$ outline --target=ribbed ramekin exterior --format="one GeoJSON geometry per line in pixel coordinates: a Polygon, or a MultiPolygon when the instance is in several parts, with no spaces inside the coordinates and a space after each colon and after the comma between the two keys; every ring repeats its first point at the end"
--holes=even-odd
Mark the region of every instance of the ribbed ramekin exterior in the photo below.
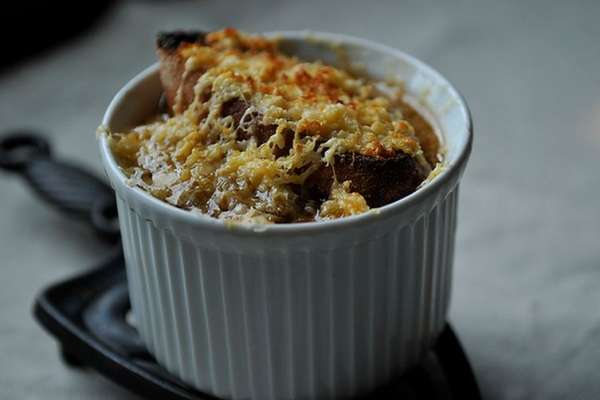
{"type": "MultiPolygon", "coordinates": [[[[333,53],[315,37],[328,43],[343,43],[349,58],[369,67],[369,73],[381,77],[391,72],[406,81],[407,92],[424,99],[444,135],[446,168],[428,184],[406,198],[361,215],[326,222],[264,226],[230,226],[216,220],[172,207],[127,184],[127,180],[112,157],[107,136],[98,135],[104,168],[116,192],[132,305],[143,341],[163,366],[188,384],[219,397],[238,399],[317,399],[344,398],[374,390],[419,360],[427,351],[445,324],[450,295],[458,184],[471,150],[472,126],[468,108],[459,94],[441,75],[411,56],[375,43],[342,35],[308,32],[278,32],[299,55],[326,60],[333,53]]],[[[118,92],[104,116],[103,125],[112,133],[134,126],[153,112],[162,89],[156,64],[138,75],[118,92]]]]}
{"type": "Polygon", "coordinates": [[[266,399],[341,398],[370,391],[405,370],[425,353],[440,332],[446,319],[450,294],[458,186],[445,188],[428,209],[412,218],[389,221],[381,232],[370,230],[355,235],[348,246],[337,240],[329,246],[318,237],[271,248],[266,244],[255,249],[221,247],[212,242],[180,234],[176,227],[157,225],[138,204],[129,204],[125,196],[117,195],[118,205],[132,306],[142,338],[161,364],[190,385],[220,397],[238,399],[266,399]]]}

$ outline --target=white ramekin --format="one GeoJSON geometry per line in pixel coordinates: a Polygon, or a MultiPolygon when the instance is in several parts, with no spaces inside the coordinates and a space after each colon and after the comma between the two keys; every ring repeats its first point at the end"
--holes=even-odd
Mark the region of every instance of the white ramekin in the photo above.
{"type": "MultiPolygon", "coordinates": [[[[116,193],[132,305],[139,331],[150,352],[170,372],[201,391],[232,399],[283,399],[347,397],[373,390],[421,359],[444,327],[449,303],[459,181],[470,152],[472,136],[469,110],[458,92],[436,71],[407,54],[375,43],[346,36],[311,32],[278,32],[284,49],[305,58],[334,62],[342,47],[348,59],[366,69],[370,75],[381,80],[392,77],[405,81],[407,92],[424,102],[444,136],[447,168],[429,184],[404,199],[358,216],[326,222],[294,224],[229,226],[215,219],[178,209],[154,198],[139,189],[130,186],[112,156],[105,135],[99,139],[103,165],[116,193]]],[[[152,65],[125,85],[112,100],[102,122],[109,131],[123,131],[140,123],[154,112],[161,90],[157,65],[152,65]]]]}

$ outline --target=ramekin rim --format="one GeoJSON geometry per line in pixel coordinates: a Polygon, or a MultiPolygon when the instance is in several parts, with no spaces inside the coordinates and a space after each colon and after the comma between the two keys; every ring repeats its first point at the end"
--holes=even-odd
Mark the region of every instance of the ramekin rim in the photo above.
{"type": "MultiPolygon", "coordinates": [[[[379,51],[407,61],[446,85],[451,94],[456,98],[466,124],[460,135],[466,135],[466,139],[457,148],[457,156],[446,164],[444,170],[431,181],[408,196],[378,208],[360,214],[338,219],[296,223],[264,224],[226,221],[176,207],[152,196],[141,188],[129,186],[127,178],[118,165],[111,153],[106,134],[99,137],[100,151],[105,170],[111,179],[147,206],[168,216],[168,218],[215,231],[231,234],[254,235],[281,234],[299,234],[322,233],[340,229],[346,229],[367,223],[375,218],[383,218],[388,217],[414,205],[433,195],[462,171],[471,152],[473,137],[473,127],[471,113],[464,97],[451,82],[435,69],[417,58],[400,50],[369,40],[348,35],[307,30],[297,31],[278,31],[262,33],[266,36],[288,39],[316,39],[326,41],[351,44],[379,51]]],[[[112,99],[103,117],[102,124],[108,128],[111,119],[122,99],[129,91],[154,74],[158,74],[158,62],[144,69],[121,87],[112,99]]]]}

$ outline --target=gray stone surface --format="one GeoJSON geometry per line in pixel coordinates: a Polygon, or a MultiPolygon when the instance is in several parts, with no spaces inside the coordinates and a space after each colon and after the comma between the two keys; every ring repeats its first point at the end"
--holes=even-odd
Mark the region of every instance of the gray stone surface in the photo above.
{"type": "MultiPolygon", "coordinates": [[[[130,2],[120,5],[100,26],[87,35],[12,72],[0,76],[0,129],[28,126],[48,132],[60,155],[84,163],[101,172],[93,133],[110,98],[126,80],[153,61],[153,38],[156,30],[186,27],[209,29],[230,25],[250,31],[309,28],[363,36],[406,50],[436,67],[464,93],[473,111],[476,135],[473,157],[463,180],[451,317],[467,349],[487,399],[600,399],[600,174],[598,170],[600,132],[600,2],[499,1],[475,2],[314,2],[230,3],[204,0],[200,2],[130,2]]],[[[61,365],[54,342],[33,322],[29,312],[34,295],[44,285],[73,274],[101,259],[108,249],[98,246],[87,230],[47,209],[14,178],[0,176],[0,283],[0,399],[128,399],[132,396],[97,375],[70,370],[61,365]]]]}

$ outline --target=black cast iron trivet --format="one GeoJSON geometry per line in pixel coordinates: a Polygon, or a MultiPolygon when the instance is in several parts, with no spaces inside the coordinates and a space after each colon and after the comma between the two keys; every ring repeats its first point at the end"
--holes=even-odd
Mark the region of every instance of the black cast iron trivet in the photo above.
{"type": "MultiPolygon", "coordinates": [[[[215,399],[189,387],[171,375],[158,365],[144,347],[135,328],[130,322],[128,317],[130,308],[123,259],[120,253],[99,268],[80,276],[47,288],[38,298],[35,304],[34,313],[40,323],[59,341],[64,358],[71,365],[89,367],[97,371],[128,389],[145,397],[168,400],[188,400],[215,399]]],[[[451,327],[447,326],[432,351],[424,361],[393,382],[393,384],[369,396],[368,399],[454,399],[461,400],[480,399],[477,383],[462,348],[451,327]]]]}
{"type": "MultiPolygon", "coordinates": [[[[75,165],[52,158],[49,144],[41,136],[21,132],[0,138],[0,169],[20,175],[42,199],[70,217],[76,217],[90,224],[102,239],[115,244],[115,249],[108,261],[92,271],[49,287],[38,296],[34,305],[34,316],[59,341],[64,361],[75,367],[87,367],[95,370],[131,391],[148,398],[166,400],[198,400],[215,398],[191,388],[164,370],[147,351],[129,317],[130,306],[113,193],[110,187],[95,176],[75,165]]],[[[448,324],[431,351],[423,361],[390,384],[367,397],[373,399],[477,400],[481,398],[476,380],[462,347],[451,327],[448,324]]]]}

